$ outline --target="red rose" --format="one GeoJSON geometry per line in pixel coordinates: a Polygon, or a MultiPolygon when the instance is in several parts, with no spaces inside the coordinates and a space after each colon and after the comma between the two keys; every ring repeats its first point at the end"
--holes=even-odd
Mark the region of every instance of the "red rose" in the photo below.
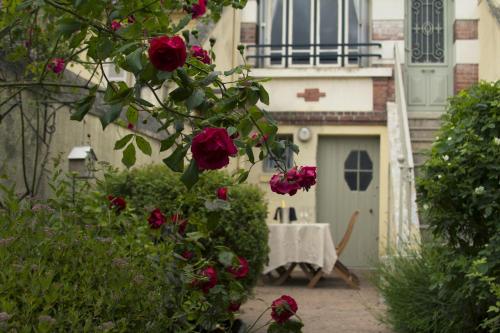
{"type": "Polygon", "coordinates": [[[194,257],[194,253],[188,250],[185,250],[181,255],[184,259],[189,260],[193,258],[194,257]]]}
{"type": "Polygon", "coordinates": [[[317,168],[312,166],[304,166],[300,168],[299,175],[299,185],[303,188],[307,190],[309,190],[311,186],[315,185],[316,183],[316,179],[317,175],[316,172],[317,168]]]}
{"type": "Polygon", "coordinates": [[[128,123],[127,127],[129,130],[133,130],[134,129],[134,125],[132,123],[128,123]]]}
{"type": "Polygon", "coordinates": [[[245,277],[248,273],[249,271],[249,267],[248,262],[245,258],[241,257],[238,257],[239,265],[240,266],[236,266],[228,267],[227,270],[229,272],[237,279],[241,279],[245,277]]]}
{"type": "MultiPolygon", "coordinates": [[[[269,135],[265,134],[258,140],[258,141],[255,145],[255,147],[260,147],[269,139],[269,135]]],[[[251,138],[251,139],[256,141],[259,137],[260,136],[256,133],[254,133],[251,138]]]]}
{"type": "Polygon", "coordinates": [[[182,219],[182,217],[178,214],[173,214],[170,219],[172,222],[173,223],[178,225],[178,231],[180,235],[184,235],[188,222],[188,220],[186,219],[182,219]]]}
{"type": "Polygon", "coordinates": [[[212,288],[216,286],[218,280],[217,275],[216,269],[210,266],[203,269],[200,273],[200,275],[207,278],[207,280],[202,281],[198,281],[194,284],[200,286],[204,293],[208,293],[208,291],[212,288]]]}
{"type": "Polygon", "coordinates": [[[226,187],[219,187],[217,191],[217,198],[223,200],[227,200],[228,198],[228,188],[226,187]]]}
{"type": "Polygon", "coordinates": [[[233,312],[235,312],[239,310],[240,309],[241,303],[235,302],[231,302],[228,307],[228,311],[233,312]]]}
{"type": "Polygon", "coordinates": [[[48,63],[47,68],[57,74],[61,73],[64,69],[65,65],[65,62],[63,58],[54,58],[48,63]]]}
{"type": "Polygon", "coordinates": [[[112,21],[111,25],[111,29],[116,32],[117,31],[121,28],[121,23],[119,21],[113,20],[115,21],[112,21]]]}
{"type": "Polygon", "coordinates": [[[291,196],[295,194],[301,186],[299,184],[299,175],[296,169],[297,168],[293,168],[284,174],[279,173],[272,176],[269,183],[272,191],[276,193],[284,195],[288,194],[291,196]]]}
{"type": "Polygon", "coordinates": [[[158,229],[164,224],[166,220],[165,217],[160,210],[160,209],[156,208],[158,209],[153,210],[150,215],[148,219],[148,222],[151,228],[154,229],[158,229]]]}
{"type": "Polygon", "coordinates": [[[282,295],[281,297],[273,301],[271,307],[272,310],[271,315],[274,320],[278,323],[284,323],[297,312],[298,308],[296,301],[291,297],[286,295],[282,295]]]}
{"type": "Polygon", "coordinates": [[[206,128],[194,137],[192,143],[191,150],[193,157],[197,163],[200,170],[214,170],[222,168],[229,164],[229,156],[235,156],[237,153],[237,149],[232,140],[229,136],[225,128],[206,128]]]}
{"type": "Polygon", "coordinates": [[[110,201],[109,208],[112,209],[114,208],[117,214],[118,214],[126,208],[126,201],[121,197],[115,197],[111,195],[108,196],[109,203],[110,201]]]}
{"type": "Polygon", "coordinates": [[[192,5],[190,12],[192,13],[192,18],[195,19],[199,17],[204,15],[206,12],[206,6],[207,0],[199,0],[197,4],[192,5]]]}
{"type": "Polygon", "coordinates": [[[175,36],[171,38],[167,36],[161,36],[152,39],[148,51],[149,58],[154,67],[159,70],[164,71],[171,72],[184,65],[187,57],[186,48],[185,44],[182,38],[178,36],[175,36]]]}
{"type": "Polygon", "coordinates": [[[192,46],[190,51],[192,56],[198,59],[202,62],[206,64],[210,64],[211,62],[210,55],[209,57],[208,51],[204,50],[202,47],[198,46],[194,45],[196,46],[192,46]]]}

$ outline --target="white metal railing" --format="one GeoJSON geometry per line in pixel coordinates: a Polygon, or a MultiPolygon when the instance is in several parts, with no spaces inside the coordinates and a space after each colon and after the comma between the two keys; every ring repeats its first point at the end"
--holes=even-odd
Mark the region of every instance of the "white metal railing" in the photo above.
{"type": "Polygon", "coordinates": [[[388,231],[388,251],[394,245],[399,248],[410,243],[418,243],[420,240],[420,233],[416,201],[415,178],[415,174],[408,118],[406,98],[404,85],[401,59],[397,45],[395,45],[394,52],[395,67],[394,67],[396,103],[392,107],[388,107],[388,120],[390,151],[390,221],[388,231]]]}

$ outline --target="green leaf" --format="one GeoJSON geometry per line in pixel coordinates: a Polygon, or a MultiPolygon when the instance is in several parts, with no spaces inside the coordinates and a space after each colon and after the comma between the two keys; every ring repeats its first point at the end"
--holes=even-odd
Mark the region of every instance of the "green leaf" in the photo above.
{"type": "Polygon", "coordinates": [[[259,93],[260,99],[264,104],[269,105],[269,96],[267,92],[263,86],[261,84],[259,87],[259,93]]]}
{"type": "Polygon", "coordinates": [[[114,121],[120,116],[122,109],[122,105],[120,104],[115,104],[110,107],[110,110],[105,113],[100,118],[103,129],[105,129],[108,125],[114,121]]]}
{"type": "Polygon", "coordinates": [[[128,122],[135,125],[136,123],[137,125],[139,113],[138,112],[134,107],[130,106],[129,107],[127,110],[126,115],[128,122]]]}
{"type": "Polygon", "coordinates": [[[276,322],[271,323],[268,328],[267,333],[301,333],[302,331],[303,323],[296,320],[290,319],[285,322],[280,324],[276,322]]]}
{"type": "Polygon", "coordinates": [[[65,36],[70,36],[75,32],[81,29],[82,25],[82,23],[74,18],[72,17],[65,17],[61,19],[56,23],[56,25],[60,33],[65,36]]]}
{"type": "Polygon", "coordinates": [[[125,149],[123,152],[122,163],[128,168],[129,168],[135,164],[136,160],[136,150],[134,145],[132,144],[134,143],[130,143],[125,149]]]}
{"type": "Polygon", "coordinates": [[[218,261],[226,267],[230,267],[233,266],[233,260],[237,257],[235,257],[234,253],[227,251],[220,251],[218,255],[218,261]]]}
{"type": "Polygon", "coordinates": [[[237,181],[241,184],[241,183],[245,182],[249,175],[249,170],[243,170],[238,177],[237,181]]]}
{"type": "Polygon", "coordinates": [[[176,133],[172,135],[168,137],[168,138],[161,141],[161,145],[160,152],[162,152],[169,149],[171,147],[172,147],[179,135],[180,134],[176,133]]]}
{"type": "Polygon", "coordinates": [[[183,172],[184,168],[184,158],[187,152],[188,148],[188,146],[178,146],[172,154],[168,157],[163,160],[163,161],[172,171],[177,172],[183,172]]]}
{"type": "Polygon", "coordinates": [[[191,189],[194,184],[198,181],[199,177],[199,169],[195,160],[193,159],[192,159],[188,167],[185,171],[181,177],[181,180],[185,185],[188,189],[191,189]]]}
{"type": "Polygon", "coordinates": [[[124,137],[116,142],[114,148],[114,150],[119,150],[121,149],[133,138],[134,134],[129,134],[124,137]]]}
{"type": "Polygon", "coordinates": [[[141,64],[143,50],[142,48],[138,48],[138,49],[134,51],[127,55],[126,60],[125,60],[127,65],[133,73],[137,73],[141,71],[143,69],[142,62],[141,64]]]}
{"type": "Polygon", "coordinates": [[[242,136],[248,136],[251,131],[252,131],[253,127],[253,123],[247,118],[245,118],[239,123],[238,128],[238,129],[242,136]]]}
{"type": "Polygon", "coordinates": [[[253,164],[254,162],[255,164],[255,160],[252,147],[251,146],[247,146],[245,150],[250,162],[253,164]]]}
{"type": "Polygon", "coordinates": [[[193,109],[203,103],[205,97],[205,93],[204,90],[200,89],[196,89],[191,96],[187,99],[186,104],[186,105],[188,108],[189,109],[193,109]]]}
{"type": "Polygon", "coordinates": [[[209,73],[206,77],[199,81],[197,82],[202,86],[207,86],[216,81],[218,77],[218,76],[222,73],[213,71],[214,72],[209,73]]]}
{"type": "Polygon", "coordinates": [[[95,101],[95,94],[92,93],[88,96],[87,96],[75,104],[76,110],[73,114],[72,112],[70,119],[72,120],[81,121],[85,116],[91,109],[95,101]]]}
{"type": "Polygon", "coordinates": [[[192,89],[184,87],[178,87],[169,94],[172,99],[173,100],[177,102],[185,100],[190,97],[192,93],[192,89]]]}
{"type": "Polygon", "coordinates": [[[173,34],[175,34],[180,31],[185,27],[189,24],[188,23],[192,20],[192,16],[193,15],[189,14],[183,17],[173,29],[173,34]]]}
{"type": "Polygon", "coordinates": [[[139,149],[145,154],[149,156],[153,155],[152,154],[152,149],[150,144],[147,140],[140,136],[136,136],[136,143],[139,149]]]}

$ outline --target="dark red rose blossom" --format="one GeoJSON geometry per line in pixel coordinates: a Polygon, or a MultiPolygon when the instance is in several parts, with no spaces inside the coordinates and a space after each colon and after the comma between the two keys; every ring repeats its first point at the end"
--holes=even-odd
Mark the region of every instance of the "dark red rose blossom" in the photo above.
{"type": "Polygon", "coordinates": [[[198,59],[202,62],[206,64],[210,64],[211,62],[210,55],[209,57],[208,51],[204,50],[202,47],[195,45],[196,46],[192,46],[190,50],[192,56],[198,59]]]}
{"type": "Polygon", "coordinates": [[[203,269],[200,273],[200,275],[205,277],[208,279],[201,281],[196,281],[195,284],[200,287],[203,291],[204,293],[208,293],[210,289],[216,286],[218,279],[216,269],[210,266],[203,269]]]}
{"type": "Polygon", "coordinates": [[[288,194],[292,196],[297,193],[298,189],[300,189],[300,186],[298,182],[299,178],[296,168],[293,168],[284,174],[280,173],[273,175],[269,183],[272,191],[276,193],[284,195],[288,194]]]}
{"type": "Polygon", "coordinates": [[[239,265],[237,266],[228,267],[227,270],[230,273],[237,279],[241,279],[245,277],[248,273],[249,271],[249,267],[248,262],[245,258],[241,257],[238,257],[239,265]]]}
{"type": "Polygon", "coordinates": [[[149,58],[154,67],[159,70],[164,71],[171,72],[184,65],[187,57],[186,46],[182,38],[178,36],[169,37],[167,36],[160,36],[152,39],[148,51],[149,58]]]}
{"type": "Polygon", "coordinates": [[[228,198],[228,188],[226,187],[221,187],[217,189],[217,198],[223,200],[227,200],[228,198]]]}
{"type": "Polygon", "coordinates": [[[190,10],[193,19],[195,19],[202,16],[206,13],[206,8],[207,0],[199,0],[197,4],[192,5],[192,6],[190,10]]]}
{"type": "Polygon", "coordinates": [[[229,156],[235,156],[237,153],[237,149],[225,128],[205,128],[202,132],[198,133],[192,140],[191,152],[200,170],[214,170],[222,168],[229,164],[229,156]]]}
{"type": "Polygon", "coordinates": [[[114,209],[116,213],[120,213],[122,211],[126,208],[126,202],[124,198],[120,197],[115,197],[109,194],[108,199],[110,203],[109,206],[110,209],[114,209]]]}
{"type": "Polygon", "coordinates": [[[133,15],[131,15],[127,17],[127,22],[130,24],[132,24],[136,22],[135,16],[133,15]]]}
{"type": "Polygon", "coordinates": [[[53,72],[57,74],[61,73],[64,70],[65,66],[65,62],[63,58],[54,58],[48,63],[47,68],[53,72]]]}
{"type": "Polygon", "coordinates": [[[127,127],[128,129],[133,130],[134,128],[134,124],[130,123],[128,123],[127,127]]]}
{"type": "Polygon", "coordinates": [[[121,23],[119,21],[113,20],[111,24],[111,29],[116,32],[117,31],[121,28],[121,23]]]}
{"type": "Polygon", "coordinates": [[[309,190],[311,186],[315,185],[316,183],[316,179],[317,175],[316,172],[317,168],[312,166],[304,166],[300,168],[299,173],[299,185],[303,188],[307,190],[309,190]]]}
{"type": "Polygon", "coordinates": [[[228,307],[228,311],[231,312],[236,312],[240,309],[241,303],[237,302],[231,302],[228,307]]]}
{"type": "Polygon", "coordinates": [[[151,228],[154,229],[159,229],[166,221],[165,217],[160,210],[160,209],[156,208],[158,209],[153,210],[150,215],[148,219],[148,222],[151,228]]]}
{"type": "Polygon", "coordinates": [[[189,260],[193,258],[194,257],[194,253],[188,250],[185,250],[181,255],[184,259],[189,260]]]}
{"type": "Polygon", "coordinates": [[[297,312],[298,308],[296,301],[291,297],[286,295],[282,295],[281,297],[273,301],[271,307],[272,310],[271,315],[274,320],[278,323],[284,323],[297,312]]]}
{"type": "Polygon", "coordinates": [[[188,222],[188,220],[187,219],[183,219],[179,214],[175,214],[171,216],[170,219],[172,223],[178,225],[178,232],[180,235],[184,235],[188,222]]]}
{"type": "Polygon", "coordinates": [[[261,147],[264,143],[268,141],[269,137],[269,135],[265,134],[259,138],[259,134],[255,133],[254,133],[251,138],[253,140],[258,140],[258,142],[254,145],[257,147],[261,147]]]}

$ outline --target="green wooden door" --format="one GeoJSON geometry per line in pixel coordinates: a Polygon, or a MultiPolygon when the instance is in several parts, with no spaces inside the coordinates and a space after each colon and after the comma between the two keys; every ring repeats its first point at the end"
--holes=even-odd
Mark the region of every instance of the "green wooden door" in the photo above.
{"type": "Polygon", "coordinates": [[[349,219],[354,211],[358,210],[360,213],[349,243],[340,258],[343,263],[351,267],[371,267],[378,257],[379,176],[379,137],[338,137],[326,136],[319,139],[318,152],[317,219],[321,223],[330,223],[332,235],[335,244],[339,243],[345,233],[349,219]]]}
{"type": "Polygon", "coordinates": [[[405,39],[406,43],[405,69],[408,111],[444,111],[447,99],[452,94],[453,78],[451,69],[452,31],[450,15],[451,10],[449,1],[441,0],[406,0],[406,13],[405,17],[406,27],[405,39]]]}

